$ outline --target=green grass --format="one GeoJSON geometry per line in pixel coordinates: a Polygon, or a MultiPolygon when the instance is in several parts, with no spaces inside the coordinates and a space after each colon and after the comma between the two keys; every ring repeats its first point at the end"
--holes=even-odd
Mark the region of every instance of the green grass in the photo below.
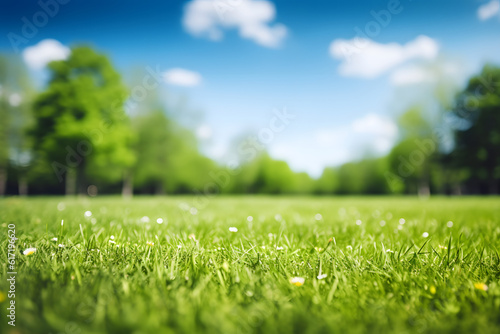
{"type": "MultiPolygon", "coordinates": [[[[319,197],[217,197],[206,199],[191,197],[140,197],[128,201],[110,196],[91,199],[41,198],[27,199],[9,198],[0,201],[2,276],[0,291],[7,292],[7,224],[16,224],[17,246],[16,325],[14,333],[354,333],[471,332],[500,333],[500,202],[498,198],[434,198],[430,199],[379,197],[330,198],[319,197]],[[291,277],[303,277],[305,282],[301,287],[289,283],[291,277]],[[21,252],[28,247],[37,247],[36,253],[25,257],[21,252]],[[475,282],[488,285],[487,292],[474,287],[475,282]],[[199,211],[193,215],[188,209],[197,206],[199,211]],[[140,222],[143,216],[150,217],[150,223],[140,222]],[[93,212],[91,218],[83,216],[86,210],[93,212]],[[230,232],[229,227],[236,227],[238,232],[230,232]],[[155,222],[161,216],[163,224],[155,222]],[[194,233],[196,241],[188,237],[194,233]]],[[[6,315],[7,298],[1,305],[1,332],[9,332],[6,315]]]]}

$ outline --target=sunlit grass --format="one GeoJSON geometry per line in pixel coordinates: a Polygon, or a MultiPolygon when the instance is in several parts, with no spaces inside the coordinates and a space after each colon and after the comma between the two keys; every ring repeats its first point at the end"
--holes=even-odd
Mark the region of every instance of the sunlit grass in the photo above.
{"type": "MultiPolygon", "coordinates": [[[[0,217],[4,230],[0,252],[5,260],[7,249],[7,224],[15,223],[17,238],[17,329],[24,333],[212,333],[421,332],[500,332],[500,258],[498,252],[500,245],[500,201],[496,198],[435,198],[423,201],[416,198],[230,197],[199,198],[193,197],[143,197],[127,201],[117,197],[89,199],[44,198],[26,199],[11,198],[0,201],[0,217]]],[[[5,279],[0,284],[0,295],[4,296],[8,286],[5,279]]],[[[8,270],[4,264],[1,271],[4,278],[8,270]]],[[[2,320],[1,328],[8,329],[7,321],[2,320]]],[[[7,305],[8,298],[3,298],[2,306],[7,305]]]]}

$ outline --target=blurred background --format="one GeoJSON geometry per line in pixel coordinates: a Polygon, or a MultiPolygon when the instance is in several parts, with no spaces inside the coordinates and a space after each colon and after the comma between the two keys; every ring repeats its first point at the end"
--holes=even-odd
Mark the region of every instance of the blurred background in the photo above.
{"type": "Polygon", "coordinates": [[[307,1],[289,0],[86,1],[72,0],[3,1],[0,32],[0,195],[77,194],[92,196],[103,194],[259,194],[447,194],[498,194],[500,179],[500,2],[496,0],[307,1]]]}

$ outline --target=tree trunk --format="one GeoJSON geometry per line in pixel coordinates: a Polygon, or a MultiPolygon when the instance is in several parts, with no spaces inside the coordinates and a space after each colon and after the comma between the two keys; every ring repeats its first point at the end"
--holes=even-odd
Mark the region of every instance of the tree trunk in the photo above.
{"type": "Polygon", "coordinates": [[[430,187],[428,182],[423,180],[423,181],[420,182],[418,189],[418,193],[419,197],[429,197],[430,195],[430,187]]]}
{"type": "Polygon", "coordinates": [[[85,174],[85,160],[82,160],[80,164],[77,168],[77,191],[79,196],[84,196],[87,194],[85,174]]]}
{"type": "Polygon", "coordinates": [[[19,196],[27,196],[28,192],[28,185],[27,180],[25,176],[20,176],[18,180],[18,192],[19,196]]]}
{"type": "Polygon", "coordinates": [[[480,194],[480,188],[479,183],[480,185],[480,180],[476,178],[474,178],[470,181],[469,182],[470,186],[468,188],[468,194],[474,194],[472,195],[480,194]]]}
{"type": "Polygon", "coordinates": [[[74,195],[76,190],[76,174],[74,170],[72,169],[67,169],[67,171],[65,177],[65,195],[67,196],[74,195]]]}
{"type": "Polygon", "coordinates": [[[498,180],[495,179],[494,175],[494,171],[490,171],[489,176],[488,184],[489,188],[489,193],[492,194],[497,194],[498,192],[498,180]]]}
{"type": "Polygon", "coordinates": [[[122,189],[122,196],[128,198],[132,197],[133,195],[133,177],[131,172],[128,171],[124,173],[124,175],[122,189]]]}
{"type": "Polygon", "coordinates": [[[6,191],[7,173],[7,172],[6,168],[2,168],[4,167],[0,168],[0,196],[4,196],[6,191]]]}
{"type": "Polygon", "coordinates": [[[158,182],[156,185],[155,190],[155,195],[165,195],[165,193],[164,186],[162,182],[158,182]]]}
{"type": "Polygon", "coordinates": [[[455,183],[452,188],[452,194],[455,195],[462,195],[462,187],[460,183],[455,183]]]}

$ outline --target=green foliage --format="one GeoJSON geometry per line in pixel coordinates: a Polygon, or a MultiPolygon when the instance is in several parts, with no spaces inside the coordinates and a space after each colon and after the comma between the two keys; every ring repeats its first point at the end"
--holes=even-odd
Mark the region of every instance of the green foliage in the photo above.
{"type": "Polygon", "coordinates": [[[134,180],[135,186],[141,187],[150,186],[154,187],[159,186],[158,192],[163,192],[164,181],[166,173],[171,158],[168,154],[172,151],[173,145],[171,138],[170,125],[169,121],[161,110],[155,110],[148,114],[139,116],[135,120],[134,125],[137,135],[137,140],[135,147],[137,158],[137,162],[134,171],[134,180]]]}
{"type": "Polygon", "coordinates": [[[191,193],[195,190],[203,189],[211,181],[209,174],[217,169],[214,162],[200,154],[197,142],[192,133],[182,127],[174,121],[168,118],[165,112],[161,109],[150,112],[141,113],[134,121],[138,139],[136,146],[137,161],[134,171],[134,182],[139,191],[162,193],[191,193]]]}
{"type": "Polygon", "coordinates": [[[243,165],[236,175],[232,177],[230,181],[229,192],[244,193],[282,194],[301,193],[311,193],[314,187],[314,183],[311,177],[306,173],[294,173],[286,162],[272,159],[266,152],[258,156],[249,162],[243,165]]]}
{"type": "Polygon", "coordinates": [[[343,194],[381,194],[387,192],[387,183],[384,177],[383,173],[386,169],[385,159],[381,158],[382,159],[368,159],[357,162],[349,163],[343,165],[339,168],[338,173],[339,180],[338,193],[343,194]]]}
{"type": "Polygon", "coordinates": [[[463,129],[458,129],[455,134],[454,166],[466,170],[473,181],[487,184],[491,193],[498,193],[498,189],[500,177],[500,68],[489,65],[486,65],[480,74],[471,78],[466,88],[457,98],[458,102],[454,112],[457,119],[468,122],[470,127],[463,129]]]}
{"type": "Polygon", "coordinates": [[[321,176],[316,182],[315,189],[315,193],[322,194],[381,194],[388,193],[390,189],[384,174],[387,170],[387,163],[386,158],[379,158],[377,159],[367,159],[356,162],[352,162],[344,164],[337,168],[325,168],[321,176]]]}
{"type": "MultiPolygon", "coordinates": [[[[183,127],[173,115],[179,115],[179,109],[167,113],[157,91],[148,91],[146,98],[139,103],[131,100],[138,110],[127,109],[132,116],[131,120],[124,111],[124,105],[129,95],[119,75],[107,58],[86,47],[74,48],[68,60],[52,62],[49,67],[51,77],[47,87],[31,104],[33,93],[26,70],[18,57],[0,57],[0,170],[0,196],[5,188],[7,174],[12,190],[14,178],[20,189],[28,183],[35,192],[60,192],[65,176],[67,193],[73,192],[77,183],[79,192],[84,192],[87,185],[92,182],[105,192],[116,192],[123,181],[123,194],[132,193],[132,183],[138,193],[198,193],[329,194],[373,194],[402,193],[427,195],[431,193],[498,193],[500,172],[500,68],[490,65],[485,66],[480,74],[471,78],[467,86],[456,98],[452,117],[442,118],[423,103],[404,112],[398,119],[400,139],[386,157],[364,159],[325,169],[316,181],[305,173],[293,171],[286,162],[272,159],[261,147],[250,161],[245,161],[237,171],[228,171],[201,153],[198,141],[190,129],[183,127]],[[449,154],[445,154],[439,136],[455,129],[455,149],[449,154]],[[22,103],[14,106],[9,99],[13,93],[20,93],[22,103]],[[25,129],[31,128],[33,148],[25,129]]],[[[449,105],[452,87],[443,76],[434,95],[444,111],[449,105]]],[[[136,72],[136,84],[142,86],[143,72],[136,72]]],[[[245,140],[244,154],[251,154],[253,147],[245,140]]]]}
{"type": "Polygon", "coordinates": [[[28,166],[32,158],[30,149],[32,144],[26,133],[27,127],[30,126],[32,120],[31,111],[31,103],[33,92],[26,68],[21,60],[11,55],[0,55],[0,194],[3,194],[2,175],[9,167],[14,171],[16,179],[20,182],[24,182],[26,178],[28,166]]]}
{"type": "Polygon", "coordinates": [[[338,174],[336,168],[328,167],[323,170],[322,176],[321,174],[320,178],[316,181],[315,188],[315,192],[319,194],[332,194],[337,191],[339,182],[338,178],[338,174]]]}
{"type": "Polygon", "coordinates": [[[259,168],[254,186],[254,192],[258,193],[275,194],[292,192],[293,186],[293,172],[285,161],[279,161],[271,159],[266,153],[260,159],[259,164],[259,168]]]}
{"type": "Polygon", "coordinates": [[[292,192],[294,193],[305,194],[309,194],[313,192],[315,186],[314,181],[308,173],[304,172],[298,172],[300,173],[296,173],[295,172],[292,192]]]}
{"type": "Polygon", "coordinates": [[[3,120],[0,123],[0,169],[6,170],[8,164],[9,154],[8,144],[9,144],[8,138],[9,128],[10,128],[9,119],[10,114],[9,112],[8,95],[4,92],[7,79],[8,61],[3,55],[0,59],[0,82],[2,90],[0,96],[0,118],[3,120]]]}
{"type": "MultiPolygon", "coordinates": [[[[16,225],[16,317],[16,329],[22,333],[234,333],[423,333],[496,333],[500,331],[498,308],[500,304],[499,268],[500,230],[496,224],[500,203],[497,198],[433,198],[423,201],[413,197],[398,198],[354,197],[344,198],[310,197],[213,197],[203,208],[193,211],[197,197],[143,197],[125,201],[118,198],[98,198],[81,200],[64,198],[0,199],[0,219],[16,225]],[[294,277],[305,278],[302,286],[292,285],[289,280],[294,277]],[[37,252],[28,256],[21,254],[27,247],[35,247],[37,252]],[[486,284],[487,292],[474,284],[486,284]],[[84,217],[84,211],[91,211],[91,217],[84,217]],[[236,227],[238,232],[230,232],[228,227],[236,227]],[[156,223],[157,218],[163,218],[163,224],[156,223]]],[[[7,232],[0,239],[0,253],[7,258],[7,232]]],[[[1,302],[0,316],[6,320],[7,299],[1,302]]],[[[2,295],[9,290],[8,281],[2,278],[0,285],[2,295]]],[[[1,321],[0,332],[8,332],[7,321],[1,321]]],[[[1,266],[1,277],[7,277],[7,266],[1,266]]]]}
{"type": "Polygon", "coordinates": [[[34,107],[35,126],[32,132],[35,139],[37,153],[41,154],[52,164],[53,168],[62,168],[65,172],[71,169],[77,169],[81,178],[86,175],[112,182],[122,179],[124,170],[134,164],[134,156],[131,150],[133,137],[128,120],[122,108],[128,93],[121,82],[119,74],[115,71],[106,56],[98,54],[89,48],[79,47],[72,50],[70,57],[66,60],[51,62],[49,66],[52,78],[46,90],[37,97],[34,107]]]}
{"type": "Polygon", "coordinates": [[[428,194],[430,190],[430,183],[431,165],[438,152],[437,150],[438,144],[434,138],[431,124],[425,118],[422,111],[418,108],[414,108],[409,110],[400,117],[399,122],[400,127],[401,141],[393,147],[388,156],[388,161],[389,171],[394,178],[398,180],[399,184],[392,187],[394,192],[400,192],[400,185],[404,185],[404,191],[407,193],[419,193],[428,194]]]}
{"type": "Polygon", "coordinates": [[[428,138],[432,136],[432,124],[428,121],[427,121],[423,111],[418,107],[413,107],[408,110],[401,115],[398,120],[399,129],[400,135],[402,139],[409,138],[428,138]]]}
{"type": "Polygon", "coordinates": [[[203,192],[207,186],[213,183],[213,181],[210,176],[210,173],[217,170],[216,164],[210,159],[200,154],[196,147],[180,146],[182,148],[172,155],[172,168],[166,176],[167,187],[171,192],[184,193],[203,192]]]}

